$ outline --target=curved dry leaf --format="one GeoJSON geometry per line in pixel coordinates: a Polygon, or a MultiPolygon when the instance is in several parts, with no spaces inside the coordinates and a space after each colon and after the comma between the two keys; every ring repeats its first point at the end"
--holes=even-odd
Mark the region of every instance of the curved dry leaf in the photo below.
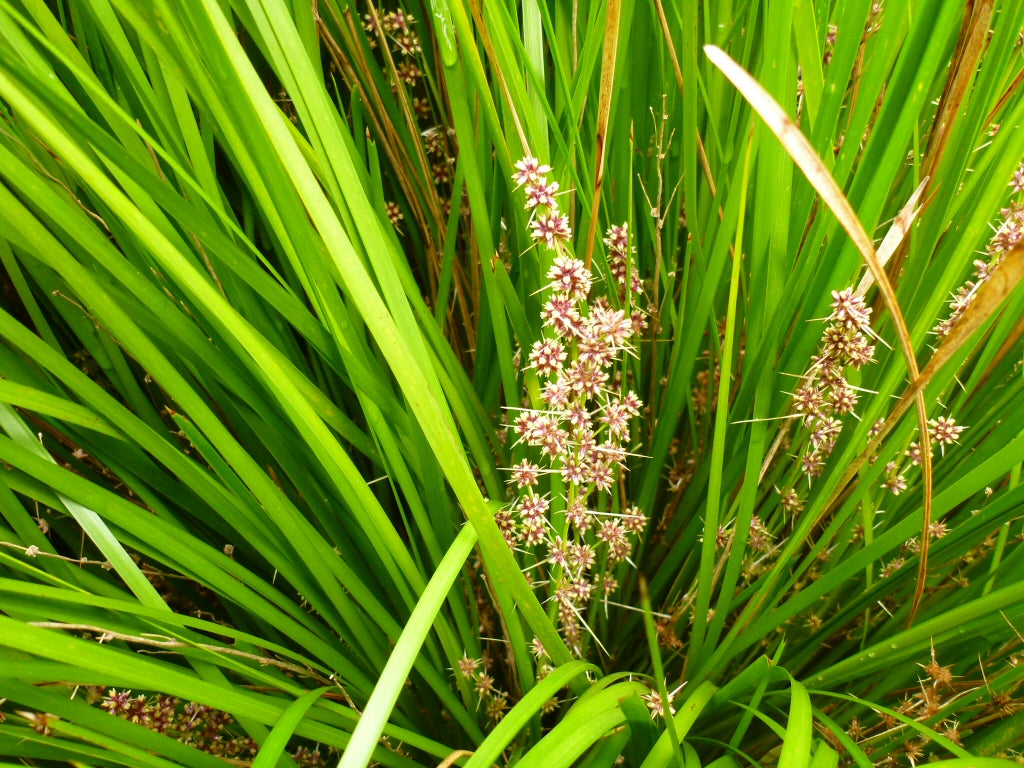
{"type": "MultiPolygon", "coordinates": [[[[718,46],[706,45],[703,51],[733,84],[770,128],[808,180],[837,218],[857,247],[878,288],[885,307],[891,316],[912,383],[919,378],[919,370],[910,337],[893,289],[870,239],[849,202],[808,141],[796,125],[763,87],[718,46]]],[[[916,401],[922,446],[923,530],[929,529],[932,498],[932,479],[931,450],[927,427],[927,415],[923,397],[919,392],[916,401]]],[[[910,616],[912,622],[923,588],[927,562],[928,543],[926,536],[922,539],[917,593],[910,616]]],[[[843,491],[846,483],[839,485],[823,509],[823,516],[843,491]]]]}
{"type": "MultiPolygon", "coordinates": [[[[871,455],[875,453],[883,441],[899,422],[909,409],[912,403],[923,401],[924,390],[934,377],[988,319],[995,314],[1004,300],[1012,293],[1024,277],[1024,246],[1018,246],[1006,253],[1000,265],[991,272],[989,279],[979,286],[974,299],[929,360],[921,374],[908,388],[889,416],[861,454],[848,467],[826,509],[830,508],[842,491],[857,474],[871,455]]],[[[923,451],[922,459],[930,460],[930,451],[923,451]]],[[[927,529],[922,538],[922,544],[927,542],[927,529]]],[[[923,578],[917,586],[923,590],[923,578]]],[[[926,553],[926,548],[922,545],[922,553],[926,553]]],[[[927,435],[926,429],[921,434],[927,435]]],[[[921,599],[917,594],[916,601],[921,599]]]]}
{"type": "Polygon", "coordinates": [[[606,150],[607,131],[609,120],[619,34],[619,25],[621,9],[621,0],[609,0],[607,10],[604,43],[604,54],[601,73],[597,122],[596,131],[597,153],[592,206],[585,256],[585,263],[588,270],[591,265],[596,234],[601,192],[603,185],[606,150]]]}
{"type": "MultiPolygon", "coordinates": [[[[926,176],[897,215],[878,248],[876,254],[883,269],[904,239],[921,208],[917,205],[929,180],[926,176]]],[[[863,297],[874,282],[873,276],[869,271],[862,278],[856,290],[856,294],[863,297]]]]}
{"type": "Polygon", "coordinates": [[[923,370],[917,388],[923,389],[932,378],[979,328],[983,324],[995,313],[1003,300],[1009,296],[1024,276],[1024,245],[1019,245],[1006,253],[1002,261],[990,274],[987,280],[980,284],[973,300],[952,328],[942,344],[935,352],[923,370]]]}

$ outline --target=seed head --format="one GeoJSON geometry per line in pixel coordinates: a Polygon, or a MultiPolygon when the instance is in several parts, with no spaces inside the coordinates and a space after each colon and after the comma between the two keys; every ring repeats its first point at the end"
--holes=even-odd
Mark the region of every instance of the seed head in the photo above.
{"type": "Polygon", "coordinates": [[[100,706],[111,714],[120,716],[124,716],[129,710],[131,702],[131,690],[127,690],[119,692],[115,689],[109,689],[103,701],[100,706]]]}

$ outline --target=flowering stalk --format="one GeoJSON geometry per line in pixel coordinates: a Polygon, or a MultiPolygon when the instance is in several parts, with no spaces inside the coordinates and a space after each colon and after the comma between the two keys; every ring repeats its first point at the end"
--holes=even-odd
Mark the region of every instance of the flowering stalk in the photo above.
{"type": "MultiPolygon", "coordinates": [[[[513,429],[527,456],[513,466],[511,482],[518,498],[495,517],[509,545],[532,558],[527,570],[538,587],[547,586],[566,644],[582,657],[586,609],[599,593],[607,597],[618,588],[611,568],[629,557],[635,536],[645,528],[647,518],[637,507],[627,505],[616,490],[626,469],[631,422],[643,406],[639,397],[622,384],[621,359],[631,351],[631,338],[645,326],[642,315],[614,308],[606,296],[591,296],[595,280],[583,262],[571,255],[571,228],[557,201],[558,184],[547,180],[551,168],[529,157],[518,162],[513,180],[525,190],[532,238],[554,251],[542,313],[543,337],[533,343],[527,362],[541,382],[541,407],[524,407],[514,419],[513,429]]],[[[608,231],[609,266],[619,305],[643,288],[632,262],[626,224],[608,231]]]]}
{"type": "MultiPolygon", "coordinates": [[[[803,424],[809,431],[809,445],[800,460],[801,471],[810,480],[821,474],[825,461],[834,448],[842,427],[842,416],[853,412],[859,400],[858,391],[850,385],[844,375],[847,367],[858,370],[865,364],[873,361],[875,346],[868,341],[874,334],[870,327],[871,310],[860,296],[849,287],[839,291],[833,291],[832,313],[827,317],[828,324],[823,334],[818,354],[812,358],[812,367],[802,378],[800,386],[793,396],[793,407],[802,417],[803,424]]],[[[783,505],[792,510],[799,504],[796,492],[790,489],[783,496],[783,505]]]]}
{"type": "MultiPolygon", "coordinates": [[[[851,288],[839,291],[833,291],[832,312],[827,319],[829,323],[824,332],[818,354],[793,397],[793,407],[802,416],[803,425],[809,429],[808,447],[800,459],[800,470],[809,480],[821,474],[825,461],[834,448],[842,426],[841,416],[853,412],[858,400],[857,391],[845,380],[844,371],[848,365],[858,370],[866,362],[872,362],[875,348],[867,339],[874,335],[869,323],[871,310],[851,288]]],[[[929,422],[929,437],[942,448],[956,441],[965,428],[956,424],[952,417],[941,416],[929,422]]],[[[887,462],[881,487],[898,496],[909,487],[903,462],[894,460],[887,462]]],[[[920,442],[911,442],[903,454],[909,466],[921,466],[922,450],[920,442]]],[[[803,505],[793,487],[783,492],[782,506],[790,511],[797,511],[803,505]]],[[[868,434],[874,436],[881,427],[879,421],[868,434]]]]}
{"type": "MultiPolygon", "coordinates": [[[[941,338],[946,337],[973,302],[979,288],[1001,264],[1007,252],[1024,241],[1024,164],[1020,164],[1009,184],[1015,197],[1008,206],[1000,211],[1003,220],[995,229],[987,247],[987,259],[973,260],[974,279],[966,281],[956,292],[948,303],[950,313],[931,330],[933,334],[941,338]]],[[[932,442],[938,445],[943,455],[947,445],[955,444],[966,427],[958,424],[953,417],[941,416],[928,421],[929,435],[932,442]]],[[[896,461],[890,461],[886,467],[885,479],[882,487],[897,495],[907,488],[905,477],[896,461]]],[[[917,442],[911,442],[904,454],[912,466],[921,466],[921,445],[917,442]]]]}
{"type": "Polygon", "coordinates": [[[973,264],[975,271],[975,280],[969,280],[960,287],[949,303],[950,315],[934,327],[933,333],[940,337],[945,337],[973,301],[980,285],[989,279],[990,274],[1002,261],[1006,253],[1024,241],[1024,164],[1020,164],[1009,185],[1016,198],[1005,208],[1000,211],[1003,220],[996,229],[988,244],[987,251],[987,260],[975,260],[973,264]]]}

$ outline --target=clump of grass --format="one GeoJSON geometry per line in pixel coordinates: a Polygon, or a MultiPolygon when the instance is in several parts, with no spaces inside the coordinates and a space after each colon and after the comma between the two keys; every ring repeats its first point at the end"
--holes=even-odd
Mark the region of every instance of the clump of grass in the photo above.
{"type": "Polygon", "coordinates": [[[168,765],[268,764],[417,765],[884,765],[1019,757],[1022,527],[1021,339],[1022,205],[1019,3],[811,2],[798,9],[723,4],[453,3],[391,6],[266,2],[40,3],[0,2],[0,261],[5,300],[0,322],[0,756],[27,764],[168,765]]]}

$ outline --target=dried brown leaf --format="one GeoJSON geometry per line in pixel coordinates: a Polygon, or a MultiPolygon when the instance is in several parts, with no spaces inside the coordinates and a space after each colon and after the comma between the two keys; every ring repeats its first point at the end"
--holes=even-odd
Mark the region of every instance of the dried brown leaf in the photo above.
{"type": "MultiPolygon", "coordinates": [[[[715,45],[704,46],[705,53],[733,84],[770,128],[854,242],[878,288],[884,304],[892,318],[900,347],[905,359],[911,381],[918,380],[919,371],[909,333],[891,284],[868,236],[851,205],[806,138],[785,112],[759,83],[723,51],[715,45]]],[[[923,531],[929,529],[932,498],[932,477],[931,454],[927,428],[927,415],[923,396],[918,392],[916,400],[922,446],[923,512],[923,531]]],[[[924,535],[921,547],[918,586],[910,617],[912,622],[922,592],[927,565],[928,541],[924,535]]],[[[841,484],[824,509],[828,510],[845,486],[841,484]]]]}
{"type": "Polygon", "coordinates": [[[598,113],[596,130],[597,152],[592,207],[585,256],[585,262],[588,269],[591,265],[596,234],[601,194],[603,186],[606,151],[607,131],[609,121],[619,35],[621,0],[609,0],[607,7],[603,58],[600,82],[598,113]]]}

